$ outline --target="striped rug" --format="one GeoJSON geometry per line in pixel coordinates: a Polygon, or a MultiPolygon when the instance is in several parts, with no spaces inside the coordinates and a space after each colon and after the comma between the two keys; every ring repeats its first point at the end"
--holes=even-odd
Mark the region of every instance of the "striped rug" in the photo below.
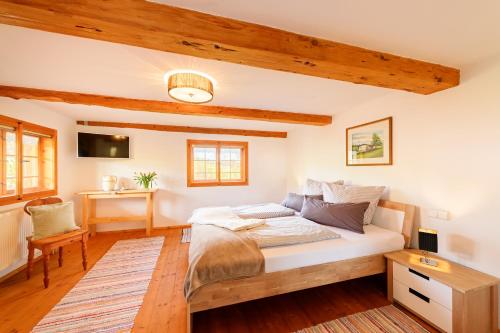
{"type": "Polygon", "coordinates": [[[416,322],[394,306],[390,305],[354,314],[308,328],[297,331],[296,333],[428,333],[428,331],[416,322]]]}
{"type": "Polygon", "coordinates": [[[141,306],[164,242],[164,237],[155,237],[117,241],[111,248],[75,286],[37,325],[32,332],[126,332],[131,330],[136,316],[141,306]]]}

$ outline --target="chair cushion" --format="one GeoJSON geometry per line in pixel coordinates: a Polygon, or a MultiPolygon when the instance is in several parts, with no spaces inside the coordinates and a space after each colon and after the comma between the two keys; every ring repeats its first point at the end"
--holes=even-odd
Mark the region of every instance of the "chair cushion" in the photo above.
{"type": "Polygon", "coordinates": [[[31,214],[33,226],[33,240],[49,237],[59,234],[73,231],[79,229],[75,222],[74,215],[74,209],[73,202],[64,202],[55,204],[36,206],[30,206],[28,209],[31,214]]]}

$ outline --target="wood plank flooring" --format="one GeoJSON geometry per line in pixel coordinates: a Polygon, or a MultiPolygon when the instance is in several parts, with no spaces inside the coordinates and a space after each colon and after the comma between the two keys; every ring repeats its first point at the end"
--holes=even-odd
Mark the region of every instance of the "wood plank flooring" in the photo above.
{"type": "MultiPolygon", "coordinates": [[[[85,274],[82,268],[80,248],[78,244],[65,247],[64,252],[64,267],[58,268],[57,255],[51,256],[50,269],[50,285],[48,289],[43,289],[43,271],[42,262],[36,262],[31,279],[27,281],[24,270],[0,284],[0,333],[29,332],[43,317],[85,274]]],[[[181,229],[169,229],[165,230],[154,230],[152,236],[164,235],[166,239],[142,307],[135,320],[133,332],[175,332],[184,333],[187,325],[186,305],[182,291],[184,276],[187,269],[187,258],[188,244],[180,244],[181,229]]],[[[89,270],[103,256],[117,240],[145,237],[145,230],[127,232],[100,233],[89,239],[88,248],[89,270]]]]}
{"type": "MultiPolygon", "coordinates": [[[[242,333],[290,332],[347,315],[388,304],[385,294],[385,282],[383,276],[374,276],[330,285],[216,309],[194,314],[193,331],[197,333],[225,332],[242,333]]],[[[81,267],[80,248],[76,244],[65,248],[65,259],[63,268],[57,267],[57,255],[51,257],[50,285],[48,289],[43,288],[43,274],[41,262],[36,263],[31,280],[26,280],[24,271],[17,274],[0,284],[0,332],[27,332],[85,275],[81,267]]],[[[181,229],[153,230],[153,236],[164,235],[166,239],[148,291],[145,297],[144,303],[135,320],[133,332],[162,332],[185,333],[187,321],[186,304],[182,293],[184,276],[187,269],[187,259],[188,245],[180,243],[181,229]]],[[[96,263],[117,240],[144,237],[145,231],[133,231],[129,232],[101,233],[89,240],[89,269],[96,263]]],[[[437,332],[430,327],[419,321],[431,332],[437,332]]]]}

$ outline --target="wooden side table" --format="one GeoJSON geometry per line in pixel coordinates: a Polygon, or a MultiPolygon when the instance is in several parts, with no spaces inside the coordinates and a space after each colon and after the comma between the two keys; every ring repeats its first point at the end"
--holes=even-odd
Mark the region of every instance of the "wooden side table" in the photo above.
{"type": "Polygon", "coordinates": [[[416,250],[402,250],[386,254],[387,268],[388,300],[395,301],[442,331],[457,333],[497,333],[498,319],[498,287],[499,279],[464,266],[452,262],[436,256],[431,256],[439,262],[438,268],[420,263],[421,254],[416,250]]]}
{"type": "Polygon", "coordinates": [[[104,191],[89,191],[77,193],[83,197],[82,218],[82,228],[90,231],[90,236],[95,236],[96,232],[96,225],[100,223],[131,222],[129,221],[145,221],[146,225],[146,235],[150,237],[153,224],[154,194],[157,189],[152,189],[150,190],[134,190],[112,191],[108,192],[104,191]],[[126,198],[144,198],[146,202],[146,215],[133,215],[113,217],[96,217],[96,200],[103,199],[124,199],[126,198]]]}

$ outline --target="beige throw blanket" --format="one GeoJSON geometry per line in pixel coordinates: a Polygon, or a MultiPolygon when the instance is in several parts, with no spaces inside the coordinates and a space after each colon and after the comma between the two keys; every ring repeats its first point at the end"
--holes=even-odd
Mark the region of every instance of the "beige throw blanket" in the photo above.
{"type": "Polygon", "coordinates": [[[192,296],[198,288],[207,284],[230,279],[249,277],[257,275],[264,272],[264,258],[256,242],[245,235],[212,225],[207,225],[193,224],[191,234],[191,242],[189,250],[189,268],[185,279],[184,290],[185,297],[189,301],[192,296]]]}

